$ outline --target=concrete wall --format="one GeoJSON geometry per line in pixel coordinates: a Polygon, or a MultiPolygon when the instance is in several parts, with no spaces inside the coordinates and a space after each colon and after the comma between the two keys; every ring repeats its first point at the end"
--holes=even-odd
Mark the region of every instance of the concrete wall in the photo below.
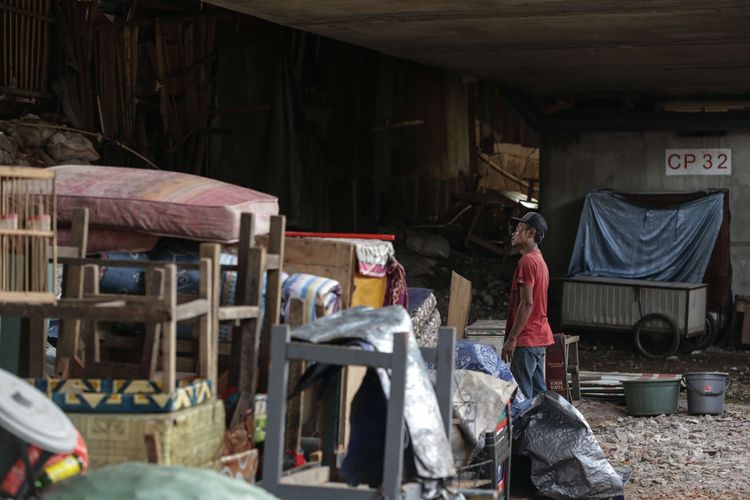
{"type": "Polygon", "coordinates": [[[729,189],[730,195],[732,256],[734,293],[750,294],[750,225],[746,219],[750,207],[750,132],[730,132],[720,137],[688,137],[669,132],[651,132],[647,133],[591,133],[549,136],[544,137],[541,153],[541,210],[549,222],[550,230],[542,247],[552,276],[565,276],[573,247],[584,195],[591,189],[610,188],[620,191],[693,191],[714,188],[729,189]],[[732,148],[732,176],[665,176],[665,148],[732,148]]]}

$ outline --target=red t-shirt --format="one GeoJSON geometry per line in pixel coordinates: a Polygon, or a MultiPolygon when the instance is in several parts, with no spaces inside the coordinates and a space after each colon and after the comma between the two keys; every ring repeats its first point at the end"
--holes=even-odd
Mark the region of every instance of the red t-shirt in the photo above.
{"type": "Polygon", "coordinates": [[[547,319],[547,297],[549,281],[549,271],[541,253],[538,249],[521,256],[514,273],[509,299],[506,326],[506,337],[510,334],[520,302],[520,285],[533,287],[532,297],[533,301],[532,309],[525,327],[518,336],[516,346],[521,347],[538,347],[550,345],[554,343],[552,331],[547,319]]]}

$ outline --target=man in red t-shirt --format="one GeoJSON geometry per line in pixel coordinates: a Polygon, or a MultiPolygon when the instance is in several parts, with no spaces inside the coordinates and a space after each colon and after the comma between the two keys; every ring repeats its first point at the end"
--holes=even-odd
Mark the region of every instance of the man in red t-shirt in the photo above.
{"type": "Polygon", "coordinates": [[[544,375],[544,366],[546,347],[553,344],[553,335],[547,316],[547,297],[549,281],[549,272],[538,245],[542,240],[547,230],[546,222],[540,213],[530,212],[520,219],[514,218],[518,222],[510,243],[522,253],[514,273],[509,299],[506,326],[506,336],[501,354],[504,361],[509,362],[511,371],[524,395],[529,398],[547,390],[544,375]]]}

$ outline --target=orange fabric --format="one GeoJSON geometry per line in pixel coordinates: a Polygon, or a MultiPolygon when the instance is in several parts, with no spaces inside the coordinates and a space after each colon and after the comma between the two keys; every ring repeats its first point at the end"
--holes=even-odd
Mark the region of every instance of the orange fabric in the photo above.
{"type": "Polygon", "coordinates": [[[387,280],[386,277],[378,278],[364,276],[358,273],[354,276],[354,291],[352,295],[351,307],[360,306],[366,306],[379,308],[383,307],[385,297],[387,280]]]}
{"type": "Polygon", "coordinates": [[[509,299],[506,326],[506,332],[510,333],[516,318],[518,307],[520,303],[520,285],[533,287],[533,305],[528,321],[518,337],[516,345],[520,347],[539,347],[551,345],[554,341],[552,331],[547,319],[547,297],[549,282],[549,274],[547,266],[540,251],[536,250],[522,256],[517,265],[513,278],[509,299]]]}

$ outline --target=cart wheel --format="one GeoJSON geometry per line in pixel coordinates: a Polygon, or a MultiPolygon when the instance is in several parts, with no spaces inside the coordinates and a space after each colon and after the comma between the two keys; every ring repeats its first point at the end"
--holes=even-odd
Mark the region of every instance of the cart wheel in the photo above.
{"type": "Polygon", "coordinates": [[[674,322],[668,317],[662,314],[656,313],[644,315],[636,324],[633,331],[633,336],[636,348],[640,353],[649,358],[656,359],[663,359],[675,353],[679,347],[680,337],[674,322]]]}
{"type": "Polygon", "coordinates": [[[713,344],[718,335],[718,328],[717,323],[711,314],[707,313],[705,320],[705,329],[703,334],[689,338],[682,339],[682,344],[683,342],[686,351],[702,350],[713,344]]]}

